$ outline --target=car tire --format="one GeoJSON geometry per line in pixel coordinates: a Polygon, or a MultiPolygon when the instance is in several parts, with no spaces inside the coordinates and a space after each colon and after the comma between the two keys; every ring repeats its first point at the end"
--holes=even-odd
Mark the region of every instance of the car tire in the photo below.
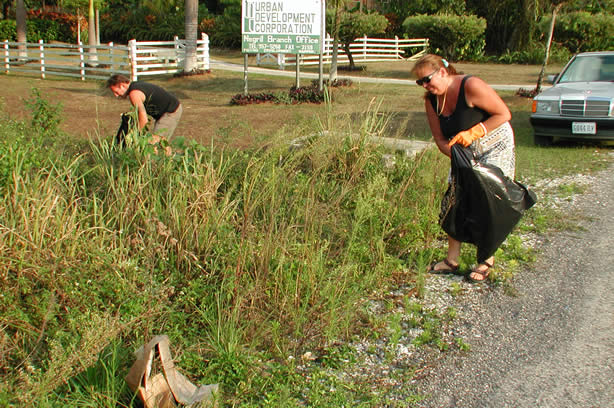
{"type": "Polygon", "coordinates": [[[548,146],[552,145],[553,141],[553,138],[548,136],[534,135],[534,144],[538,146],[548,146]]]}

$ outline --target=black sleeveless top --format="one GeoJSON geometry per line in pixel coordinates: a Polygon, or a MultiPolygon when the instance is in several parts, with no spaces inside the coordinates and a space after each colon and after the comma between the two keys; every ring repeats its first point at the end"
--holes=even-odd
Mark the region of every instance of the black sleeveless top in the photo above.
{"type": "Polygon", "coordinates": [[[174,96],[159,86],[146,82],[141,82],[137,81],[135,82],[131,82],[126,94],[128,94],[133,90],[138,90],[144,93],[145,97],[144,105],[147,113],[155,119],[158,120],[163,114],[175,112],[180,104],[179,100],[174,96]]]}
{"type": "MultiPolygon", "coordinates": [[[[460,87],[456,107],[450,116],[439,115],[440,125],[443,135],[449,140],[457,134],[462,131],[469,129],[479,123],[484,121],[490,117],[489,113],[477,107],[469,107],[466,102],[464,85],[467,79],[472,76],[468,75],[463,78],[460,87]]],[[[428,97],[432,105],[435,112],[437,112],[437,104],[436,95],[430,93],[428,97]]]]}

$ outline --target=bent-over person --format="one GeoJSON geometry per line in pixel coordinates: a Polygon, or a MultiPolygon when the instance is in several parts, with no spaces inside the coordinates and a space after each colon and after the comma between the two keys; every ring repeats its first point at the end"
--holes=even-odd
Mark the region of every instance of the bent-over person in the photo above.
{"type": "MultiPolygon", "coordinates": [[[[139,130],[143,129],[149,121],[148,116],[151,116],[155,120],[152,132],[152,144],[156,144],[162,140],[169,140],[173,134],[182,114],[182,106],[179,100],[173,95],[164,89],[156,85],[142,81],[136,81],[132,82],[128,77],[120,74],[114,74],[107,81],[107,86],[116,97],[129,99],[130,103],[137,109],[139,130]]],[[[167,147],[167,153],[170,154],[170,147],[167,147]]]]}

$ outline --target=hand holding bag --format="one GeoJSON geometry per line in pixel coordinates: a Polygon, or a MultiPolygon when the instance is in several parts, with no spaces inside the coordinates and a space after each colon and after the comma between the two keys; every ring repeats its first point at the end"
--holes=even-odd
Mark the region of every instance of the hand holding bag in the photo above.
{"type": "Polygon", "coordinates": [[[450,185],[442,201],[442,210],[440,214],[440,225],[451,237],[459,241],[471,243],[477,246],[477,260],[480,264],[492,256],[520,220],[524,212],[535,204],[536,200],[535,194],[522,184],[506,177],[500,169],[493,165],[479,163],[474,157],[470,149],[457,145],[451,147],[451,156],[452,164],[450,185]]]}

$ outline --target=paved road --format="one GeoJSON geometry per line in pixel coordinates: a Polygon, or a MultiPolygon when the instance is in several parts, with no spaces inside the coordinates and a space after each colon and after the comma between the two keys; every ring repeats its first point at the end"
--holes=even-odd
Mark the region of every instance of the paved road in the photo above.
{"type": "Polygon", "coordinates": [[[488,291],[478,299],[477,304],[467,305],[472,311],[462,328],[472,348],[469,354],[447,354],[431,368],[419,385],[421,391],[431,395],[421,406],[426,407],[594,408],[614,408],[614,165],[602,172],[592,188],[570,211],[592,217],[585,221],[583,230],[574,232],[560,232],[553,235],[541,246],[543,253],[533,270],[521,273],[514,281],[518,296],[505,295],[501,290],[488,291]]]}
{"type": "MultiPolygon", "coordinates": [[[[382,83],[403,85],[412,86],[417,86],[414,79],[400,79],[380,78],[339,75],[339,79],[350,79],[356,83],[382,83]]],[[[283,71],[278,69],[274,69],[257,67],[248,67],[248,73],[254,73],[295,78],[297,74],[293,71],[283,71]]],[[[210,65],[212,70],[227,70],[237,72],[243,72],[243,65],[215,60],[211,60],[210,65]]],[[[534,88],[534,84],[513,85],[495,84],[490,84],[494,89],[501,90],[516,90],[520,88],[534,88]]],[[[319,77],[317,73],[300,72],[301,79],[318,79],[319,77]]],[[[325,78],[329,77],[325,73],[325,78]]]]}

